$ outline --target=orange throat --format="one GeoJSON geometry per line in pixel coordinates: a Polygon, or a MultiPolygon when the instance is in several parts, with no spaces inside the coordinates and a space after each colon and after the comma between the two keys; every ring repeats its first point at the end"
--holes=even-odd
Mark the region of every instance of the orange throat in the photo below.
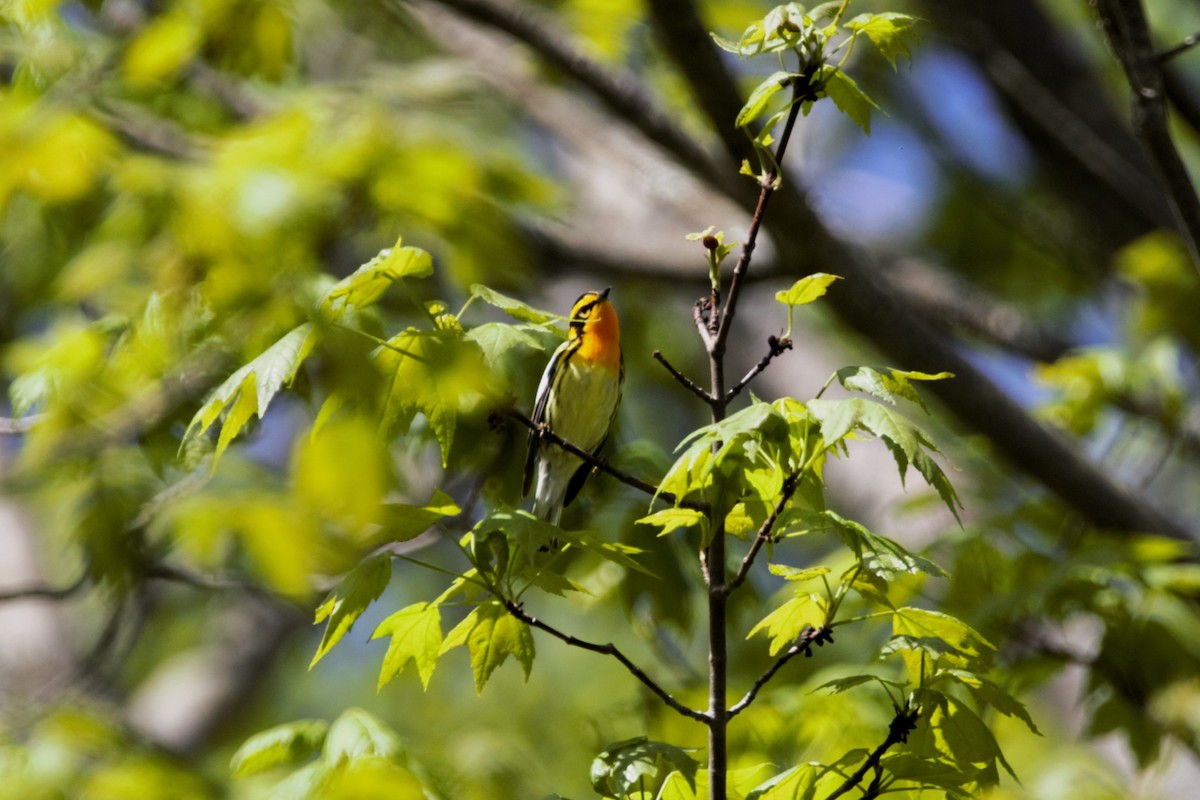
{"type": "Polygon", "coordinates": [[[596,307],[585,324],[583,340],[577,355],[589,362],[616,370],[620,368],[621,356],[619,321],[615,310],[609,302],[603,302],[596,307]]]}

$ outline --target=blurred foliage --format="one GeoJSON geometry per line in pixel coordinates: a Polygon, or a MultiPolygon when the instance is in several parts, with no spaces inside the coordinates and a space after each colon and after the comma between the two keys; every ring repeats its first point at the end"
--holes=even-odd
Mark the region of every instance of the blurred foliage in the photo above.
{"type": "MultiPolygon", "coordinates": [[[[1200,752],[1199,574],[1190,544],[1089,530],[991,460],[985,444],[952,436],[923,411],[917,382],[950,377],[886,367],[846,367],[828,380],[835,394],[808,402],[750,397],[726,421],[684,437],[707,421],[644,354],[692,334],[688,306],[722,267],[697,256],[692,281],[543,264],[521,234],[531,219],[570,215],[577,187],[565,183],[566,150],[404,4],[312,0],[12,0],[0,8],[0,374],[6,417],[35,420],[22,436],[0,438],[0,499],[25,510],[50,584],[64,588],[66,677],[35,674],[49,689],[21,697],[19,645],[0,693],[0,798],[384,797],[533,798],[549,793],[703,797],[703,728],[670,712],[609,658],[568,648],[518,622],[505,599],[590,642],[614,641],[691,708],[705,705],[703,605],[694,554],[718,518],[729,533],[750,540],[794,471],[796,503],[779,518],[783,539],[764,548],[772,563],[730,598],[731,693],[747,689],[807,627],[832,626],[837,643],[790,662],[730,729],[733,797],[827,796],[879,744],[899,709],[922,711],[916,732],[883,761],[896,794],[956,797],[1150,797],[1153,774],[1200,752]],[[717,511],[657,506],[616,480],[594,478],[556,532],[515,508],[526,430],[496,412],[528,407],[541,367],[564,333],[554,308],[584,280],[615,287],[629,376],[611,462],[717,511]],[[196,744],[175,755],[128,711],[141,690],[191,653],[216,646],[229,610],[260,603],[316,616],[307,637],[289,622],[277,654],[196,744]],[[909,485],[913,511],[849,509],[824,477],[866,439],[877,438],[909,485]],[[947,509],[934,542],[897,534],[938,501],[947,509]],[[1124,773],[1089,742],[1115,735],[1137,766],[1124,773]],[[571,545],[557,556],[540,549],[554,536],[571,545]]],[[[710,24],[734,51],[844,46],[845,67],[729,62],[747,81],[740,124],[778,123],[787,111],[785,84],[815,66],[815,99],[828,96],[849,118],[809,114],[804,169],[820,181],[815,196],[847,189],[853,170],[890,170],[857,144],[870,124],[893,164],[919,138],[938,174],[921,188],[928,211],[902,235],[863,245],[925,255],[1084,346],[1029,370],[1043,394],[1042,416],[1183,518],[1197,512],[1194,418],[1197,276],[1175,236],[1156,228],[1109,251],[1078,194],[1044,167],[979,169],[929,105],[971,101],[982,72],[935,56],[958,47],[958,32],[918,4],[855,2],[865,13],[826,29],[797,8],[714,0],[703,4],[710,24]]],[[[701,123],[651,36],[643,3],[564,0],[541,5],[602,63],[630,66],[691,131],[701,123]]],[[[844,287],[831,274],[778,282],[753,314],[809,352],[831,350],[838,364],[865,357],[807,303],[844,287]]],[[[1057,30],[1082,46],[1113,91],[1124,90],[1083,17],[1048,3],[1057,30]]],[[[1195,10],[1167,0],[1147,3],[1165,45],[1195,10]]],[[[1004,118],[994,125],[1032,152],[1038,137],[1004,118]]],[[[538,86],[572,89],[564,76],[540,71],[538,86]]],[[[766,171],[772,124],[755,135],[766,171]]],[[[261,621],[240,640],[273,642],[261,621]]],[[[639,232],[602,230],[614,246],[639,232]]],[[[199,679],[181,682],[180,707],[199,679]]]]}

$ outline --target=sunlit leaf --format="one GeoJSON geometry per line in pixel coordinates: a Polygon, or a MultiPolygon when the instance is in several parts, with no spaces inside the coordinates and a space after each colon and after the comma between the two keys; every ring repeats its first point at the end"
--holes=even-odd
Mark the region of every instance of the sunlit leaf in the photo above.
{"type": "Polygon", "coordinates": [[[769,614],[753,627],[746,638],[750,638],[760,631],[765,632],[771,640],[770,654],[775,655],[794,642],[806,628],[817,628],[825,624],[825,610],[823,597],[809,593],[802,593],[791,598],[769,614]]]}
{"type": "Polygon", "coordinates": [[[185,439],[203,434],[223,413],[227,412],[214,458],[213,468],[228,445],[253,416],[263,417],[271,401],[279,390],[293,381],[304,360],[310,353],[315,343],[312,326],[306,322],[292,330],[256,358],[239,369],[215,390],[189,423],[185,439]]]}
{"type": "Polygon", "coordinates": [[[371,639],[390,636],[391,640],[383,662],[377,688],[381,688],[401,673],[410,660],[414,662],[423,687],[427,689],[441,650],[443,640],[442,636],[440,608],[435,604],[420,602],[400,610],[382,621],[372,635],[371,639]]]}
{"type": "Polygon", "coordinates": [[[324,720],[309,719],[297,721],[271,728],[253,735],[240,746],[232,758],[230,767],[234,777],[245,777],[279,767],[294,765],[306,761],[321,750],[329,727],[324,720]]]}
{"type": "Polygon", "coordinates": [[[659,536],[666,535],[680,528],[689,528],[703,523],[706,518],[703,512],[693,509],[676,507],[661,510],[637,520],[637,524],[660,527],[659,536]]]}
{"type": "Polygon", "coordinates": [[[540,325],[547,323],[561,321],[562,317],[558,315],[536,309],[522,302],[495,291],[481,284],[473,284],[470,288],[472,297],[476,297],[497,308],[516,319],[540,325]]]}
{"type": "Polygon", "coordinates": [[[310,670],[334,647],[349,630],[370,604],[380,596],[391,578],[391,555],[385,553],[364,560],[351,571],[327,597],[317,609],[314,623],[329,619],[321,642],[309,666],[310,670]]]}
{"type": "Polygon", "coordinates": [[[395,761],[404,755],[403,744],[395,732],[373,715],[360,708],[350,708],[341,714],[330,726],[324,745],[324,755],[331,765],[376,758],[395,761]]]}
{"type": "Polygon", "coordinates": [[[654,781],[661,772],[672,770],[683,777],[690,788],[695,789],[695,779],[699,764],[680,748],[642,736],[636,738],[608,745],[594,760],[591,767],[591,780],[593,788],[601,795],[607,797],[626,797],[631,792],[639,788],[648,780],[654,781]]]}
{"type": "Polygon", "coordinates": [[[844,27],[867,35],[893,67],[896,68],[896,59],[901,56],[912,59],[909,45],[912,35],[912,26],[919,20],[908,15],[892,12],[876,14],[863,13],[845,23],[844,27]]]}
{"type": "Polygon", "coordinates": [[[334,320],[342,319],[350,309],[366,307],[376,302],[389,287],[406,277],[426,277],[432,273],[432,259],[429,253],[418,248],[402,246],[402,240],[398,239],[394,247],[382,250],[377,256],[337,283],[321,301],[321,310],[334,320]]]}
{"type": "Polygon", "coordinates": [[[531,670],[535,652],[532,634],[527,626],[509,614],[500,602],[493,600],[479,605],[458,625],[447,634],[440,651],[444,653],[465,644],[469,651],[477,692],[481,692],[493,672],[512,654],[521,664],[527,680],[531,670]]]}
{"type": "Polygon", "coordinates": [[[933,374],[899,370],[883,367],[852,366],[839,369],[836,374],[838,380],[845,388],[864,392],[894,405],[897,398],[902,398],[917,404],[924,410],[929,410],[910,381],[930,381],[954,378],[953,374],[948,372],[933,374]]]}
{"type": "Polygon", "coordinates": [[[916,468],[928,485],[935,489],[945,505],[956,517],[961,504],[954,489],[946,475],[928,453],[939,451],[926,434],[898,413],[887,407],[861,398],[851,398],[843,400],[813,399],[807,406],[814,419],[819,420],[821,433],[827,444],[831,445],[842,440],[854,430],[861,430],[879,437],[890,450],[896,462],[902,483],[910,464],[916,468]]]}
{"type": "Polygon", "coordinates": [[[859,87],[857,83],[843,71],[833,66],[825,65],[820,68],[817,79],[826,93],[838,108],[860,126],[866,134],[870,135],[870,120],[871,110],[880,108],[859,87]]]}
{"type": "Polygon", "coordinates": [[[789,289],[777,292],[775,297],[778,302],[791,306],[803,305],[811,303],[826,294],[829,286],[835,281],[841,279],[841,276],[823,273],[815,273],[804,277],[795,282],[789,289]]]}
{"type": "Polygon", "coordinates": [[[783,71],[777,71],[757,85],[735,119],[735,126],[744,127],[750,124],[764,112],[772,98],[789,84],[793,74],[783,71]]]}

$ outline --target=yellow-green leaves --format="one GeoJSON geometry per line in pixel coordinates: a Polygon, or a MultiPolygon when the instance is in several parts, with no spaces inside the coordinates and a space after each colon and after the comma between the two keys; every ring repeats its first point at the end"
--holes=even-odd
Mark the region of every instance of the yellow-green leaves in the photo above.
{"type": "Polygon", "coordinates": [[[328,722],[316,719],[305,719],[277,726],[260,732],[252,736],[241,745],[232,757],[230,768],[235,778],[242,778],[280,767],[292,765],[307,760],[321,750],[329,729],[328,722]]]}
{"type": "Polygon", "coordinates": [[[379,689],[400,674],[409,661],[414,662],[423,687],[427,689],[442,648],[441,616],[439,607],[433,603],[421,602],[402,609],[385,619],[372,634],[371,640],[387,636],[391,637],[387,652],[384,658],[378,684],[379,689]]]}
{"type": "Polygon", "coordinates": [[[747,640],[761,631],[766,633],[771,640],[770,654],[775,655],[796,641],[806,627],[818,628],[825,624],[828,604],[823,597],[814,593],[798,590],[794,595],[756,624],[747,635],[747,640]]]}
{"type": "Polygon", "coordinates": [[[189,424],[185,439],[203,434],[222,414],[226,414],[214,455],[213,468],[229,444],[254,416],[261,418],[277,392],[293,381],[301,365],[314,346],[313,329],[311,324],[305,323],[292,330],[256,358],[239,369],[214,391],[189,424]]]}
{"type": "Polygon", "coordinates": [[[844,440],[853,431],[861,431],[876,436],[885,443],[895,459],[902,483],[910,465],[916,468],[928,485],[935,489],[948,509],[957,516],[961,504],[948,478],[930,454],[938,452],[937,448],[925,433],[899,414],[888,407],[860,398],[852,398],[838,401],[812,400],[807,404],[813,418],[819,422],[821,434],[828,446],[844,440]]]}
{"type": "Polygon", "coordinates": [[[816,80],[822,92],[832,99],[837,108],[848,116],[863,129],[864,133],[870,135],[870,120],[871,110],[880,108],[875,102],[860,89],[856,81],[838,67],[825,64],[818,72],[816,80]]]}
{"type": "Polygon", "coordinates": [[[930,381],[950,379],[954,377],[953,373],[943,372],[934,374],[911,371],[905,371],[884,367],[851,366],[840,369],[836,372],[837,381],[845,388],[864,392],[895,406],[897,398],[903,398],[916,404],[926,411],[929,411],[923,400],[912,385],[911,381],[930,381]]]}
{"type": "Polygon", "coordinates": [[[463,645],[468,647],[477,692],[481,692],[492,673],[512,655],[520,662],[527,680],[531,670],[535,652],[533,637],[529,627],[509,614],[502,603],[496,600],[481,603],[458,625],[447,635],[440,652],[444,653],[463,645]]]}
{"type": "Polygon", "coordinates": [[[703,524],[707,518],[702,511],[686,508],[673,507],[661,510],[637,520],[637,524],[660,527],[659,536],[668,534],[675,530],[682,528],[688,528],[703,524]]]}
{"type": "Polygon", "coordinates": [[[841,279],[840,276],[823,273],[814,273],[798,280],[788,289],[777,292],[775,297],[778,302],[785,304],[788,308],[788,326],[783,338],[790,338],[792,334],[794,308],[799,305],[805,305],[813,302],[826,294],[829,286],[835,281],[841,279]]]}
{"type": "Polygon", "coordinates": [[[520,301],[502,294],[480,284],[473,284],[470,288],[472,298],[477,298],[501,310],[509,316],[522,321],[540,325],[551,322],[564,320],[562,316],[536,309],[520,301]]]}
{"type": "Polygon", "coordinates": [[[746,127],[763,114],[766,110],[772,98],[780,91],[790,85],[791,81],[797,77],[794,73],[783,71],[777,71],[761,82],[753,89],[748,99],[736,117],[735,122],[736,127],[746,127]]]}
{"type": "Polygon", "coordinates": [[[424,800],[429,796],[421,782],[407,767],[404,744],[393,731],[370,713],[360,708],[349,708],[329,725],[319,720],[301,720],[264,731],[248,739],[235,753],[232,764],[236,777],[243,778],[274,769],[293,767],[289,775],[275,785],[267,796],[276,800],[348,800],[365,797],[386,797],[390,800],[424,800]]]}
{"type": "Polygon", "coordinates": [[[895,69],[897,57],[912,58],[908,45],[913,33],[912,27],[918,20],[912,16],[893,12],[876,14],[863,13],[845,23],[844,27],[856,34],[865,34],[895,69]]]}
{"type": "Polygon", "coordinates": [[[389,287],[406,277],[423,278],[432,274],[432,259],[429,253],[419,248],[402,246],[402,240],[398,239],[394,247],[382,250],[377,256],[340,281],[326,294],[321,303],[322,310],[335,320],[341,320],[349,309],[366,307],[375,303],[389,287]]]}
{"type": "Polygon", "coordinates": [[[911,671],[914,682],[922,680],[922,662],[926,672],[931,674],[935,665],[943,663],[953,667],[979,671],[987,670],[996,648],[979,633],[961,620],[941,612],[909,607],[896,609],[892,617],[893,637],[889,651],[901,651],[917,654],[904,658],[911,671]]]}
{"type": "Polygon", "coordinates": [[[689,787],[694,790],[699,763],[693,759],[681,748],[661,742],[653,741],[644,736],[634,738],[608,745],[594,760],[591,767],[591,780],[594,790],[603,797],[620,798],[633,797],[632,793],[657,781],[659,775],[669,771],[680,776],[689,787]]]}
{"type": "Polygon", "coordinates": [[[328,619],[327,628],[308,668],[315,666],[345,635],[370,604],[381,595],[391,578],[391,555],[384,553],[367,559],[359,563],[326,598],[316,611],[315,624],[328,619]]]}

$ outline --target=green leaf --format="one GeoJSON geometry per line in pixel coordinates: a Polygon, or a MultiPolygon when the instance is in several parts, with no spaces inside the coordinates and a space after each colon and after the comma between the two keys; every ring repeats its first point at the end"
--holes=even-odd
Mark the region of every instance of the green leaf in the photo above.
{"type": "Polygon", "coordinates": [[[770,654],[775,655],[785,647],[793,644],[803,631],[809,627],[818,628],[824,624],[826,611],[823,598],[812,593],[801,593],[790,599],[765,617],[747,634],[747,640],[760,631],[765,631],[771,640],[770,654]]]}
{"type": "Polygon", "coordinates": [[[973,672],[955,669],[946,669],[938,671],[930,685],[935,685],[939,679],[950,679],[967,687],[979,702],[989,705],[1000,713],[1020,720],[1035,734],[1042,735],[1023,704],[995,683],[973,672]]]}
{"type": "Polygon", "coordinates": [[[826,294],[829,286],[835,281],[841,279],[841,276],[823,273],[813,273],[795,282],[789,289],[777,292],[774,298],[779,302],[789,306],[805,305],[811,303],[826,294]]]}
{"type": "Polygon", "coordinates": [[[420,506],[398,503],[384,503],[381,521],[381,528],[374,541],[378,543],[407,541],[419,535],[444,518],[460,514],[461,510],[450,496],[436,488],[434,494],[427,504],[420,506]]]}
{"type": "Polygon", "coordinates": [[[847,547],[851,550],[867,572],[887,580],[893,579],[899,575],[923,573],[942,578],[947,574],[934,563],[923,557],[912,553],[891,539],[874,533],[858,522],[844,518],[832,510],[816,511],[805,509],[793,509],[783,514],[775,530],[781,535],[791,536],[808,535],[815,532],[833,531],[839,534],[847,547]]]}
{"type": "Polygon", "coordinates": [[[625,797],[638,788],[647,780],[653,780],[665,768],[672,768],[682,776],[690,789],[695,790],[695,779],[699,764],[680,748],[642,736],[609,745],[594,760],[591,767],[591,780],[593,788],[604,797],[625,797]]]}
{"type": "Polygon", "coordinates": [[[457,626],[448,634],[441,648],[441,654],[464,644],[468,647],[477,691],[481,692],[492,673],[512,654],[522,666],[527,681],[531,670],[535,652],[532,634],[527,626],[509,614],[499,601],[492,600],[479,605],[457,626]]]}
{"type": "Polygon", "coordinates": [[[984,637],[964,622],[950,615],[940,612],[904,606],[894,612],[892,626],[894,636],[908,636],[917,639],[930,638],[944,642],[956,653],[964,656],[969,665],[986,665],[995,651],[995,647],[984,637]]]}
{"type": "Polygon", "coordinates": [[[819,70],[817,80],[838,108],[862,128],[866,134],[870,135],[870,117],[872,108],[879,108],[858,86],[856,82],[845,73],[836,67],[829,65],[825,65],[819,70]]]}
{"type": "Polygon", "coordinates": [[[979,769],[972,767],[961,767],[945,759],[922,758],[912,753],[900,751],[887,754],[880,762],[885,770],[899,779],[953,791],[977,779],[979,775],[979,769]]]}
{"type": "Polygon", "coordinates": [[[520,301],[497,292],[481,284],[473,284],[470,288],[471,295],[501,310],[508,315],[516,319],[541,325],[563,320],[561,316],[536,309],[520,301]]]}
{"type": "Polygon", "coordinates": [[[324,756],[330,764],[335,766],[342,763],[375,758],[398,762],[404,755],[403,743],[391,729],[370,713],[360,708],[350,708],[341,714],[332,724],[324,744],[324,756]]]}
{"type": "Polygon", "coordinates": [[[703,512],[694,509],[673,507],[661,510],[637,520],[636,524],[661,527],[658,536],[663,536],[681,528],[689,528],[703,523],[706,518],[703,512]]]}
{"type": "Polygon", "coordinates": [[[882,686],[891,697],[890,689],[894,688],[903,691],[908,685],[888,680],[872,674],[859,674],[831,680],[811,690],[810,694],[827,689],[833,694],[837,694],[867,683],[874,682],[882,686]]]}
{"type": "Polygon", "coordinates": [[[912,36],[912,26],[919,20],[908,15],[892,12],[877,14],[863,13],[845,23],[843,27],[857,32],[866,34],[892,66],[896,68],[896,59],[900,56],[912,59],[908,44],[912,36]]]}
{"type": "Polygon", "coordinates": [[[388,288],[405,277],[422,278],[432,274],[432,259],[429,253],[418,248],[402,246],[402,240],[398,239],[394,247],[382,250],[377,256],[361,266],[353,273],[334,285],[321,301],[321,310],[334,320],[341,320],[348,310],[366,307],[376,302],[388,288]]]}
{"type": "Polygon", "coordinates": [[[321,642],[309,666],[310,670],[340,641],[370,604],[381,595],[391,578],[391,554],[381,554],[364,560],[353,569],[326,598],[316,612],[315,623],[329,619],[321,642]]]}
{"type": "Polygon", "coordinates": [[[807,800],[812,797],[812,792],[821,774],[819,765],[804,763],[777,775],[753,789],[747,796],[747,800],[807,800]]]}
{"type": "Polygon", "coordinates": [[[928,412],[926,405],[910,382],[915,380],[924,381],[942,380],[955,377],[952,373],[944,372],[933,374],[910,371],[903,371],[885,367],[849,366],[838,370],[835,375],[842,386],[850,390],[862,391],[894,405],[897,397],[909,400],[928,412]]]}
{"type": "Polygon", "coordinates": [[[377,690],[399,675],[410,660],[415,662],[423,688],[427,689],[442,647],[441,617],[439,607],[435,604],[420,602],[396,612],[381,622],[372,635],[371,640],[385,636],[392,637],[381,668],[377,690]]]}
{"type": "Polygon", "coordinates": [[[305,719],[285,724],[254,734],[241,745],[232,757],[230,768],[234,777],[241,778],[260,773],[278,767],[295,765],[305,761],[321,750],[329,727],[325,721],[316,719],[305,719]]]}
{"type": "Polygon", "coordinates": [[[311,324],[305,323],[292,330],[256,358],[236,371],[214,391],[190,422],[184,437],[184,444],[192,437],[202,435],[222,413],[227,413],[214,455],[213,468],[228,445],[241,431],[253,415],[262,418],[275,394],[284,386],[291,384],[305,358],[310,354],[315,343],[315,336],[311,324]]]}
{"type": "Polygon", "coordinates": [[[773,574],[782,577],[786,580],[794,582],[803,582],[817,578],[830,573],[830,568],[823,566],[817,566],[801,569],[781,564],[771,563],[768,570],[773,574]]]}
{"type": "Polygon", "coordinates": [[[511,349],[518,348],[532,349],[543,351],[547,349],[542,339],[534,335],[531,331],[545,332],[543,328],[494,322],[488,322],[470,329],[465,334],[466,339],[474,342],[480,347],[486,361],[494,364],[504,357],[511,349]]]}
{"type": "Polygon", "coordinates": [[[993,733],[969,707],[952,697],[932,690],[923,690],[920,694],[922,710],[927,715],[927,723],[919,726],[910,736],[909,747],[912,752],[928,757],[947,755],[960,770],[965,771],[975,768],[979,770],[974,779],[984,785],[992,785],[998,782],[997,763],[1016,779],[1015,773],[1005,759],[993,733]]]}
{"type": "Polygon", "coordinates": [[[788,85],[794,76],[790,73],[785,71],[777,71],[757,85],[735,119],[735,126],[740,127],[745,127],[759,117],[765,110],[772,97],[788,85]]]}
{"type": "Polygon", "coordinates": [[[470,410],[482,402],[491,390],[492,375],[477,345],[456,333],[447,331],[421,331],[409,329],[394,336],[374,353],[379,369],[388,377],[380,428],[387,437],[406,431],[415,413],[422,413],[441,448],[443,467],[448,464],[460,409],[470,410]]]}
{"type": "Polygon", "coordinates": [[[814,399],[806,405],[812,417],[819,421],[821,433],[827,445],[832,446],[843,439],[853,430],[863,430],[880,438],[890,450],[896,462],[903,483],[909,465],[915,466],[928,485],[935,489],[948,509],[956,516],[961,505],[956,493],[945,474],[928,453],[939,451],[926,434],[898,413],[887,407],[861,398],[850,398],[843,400],[828,400],[814,399]]]}

